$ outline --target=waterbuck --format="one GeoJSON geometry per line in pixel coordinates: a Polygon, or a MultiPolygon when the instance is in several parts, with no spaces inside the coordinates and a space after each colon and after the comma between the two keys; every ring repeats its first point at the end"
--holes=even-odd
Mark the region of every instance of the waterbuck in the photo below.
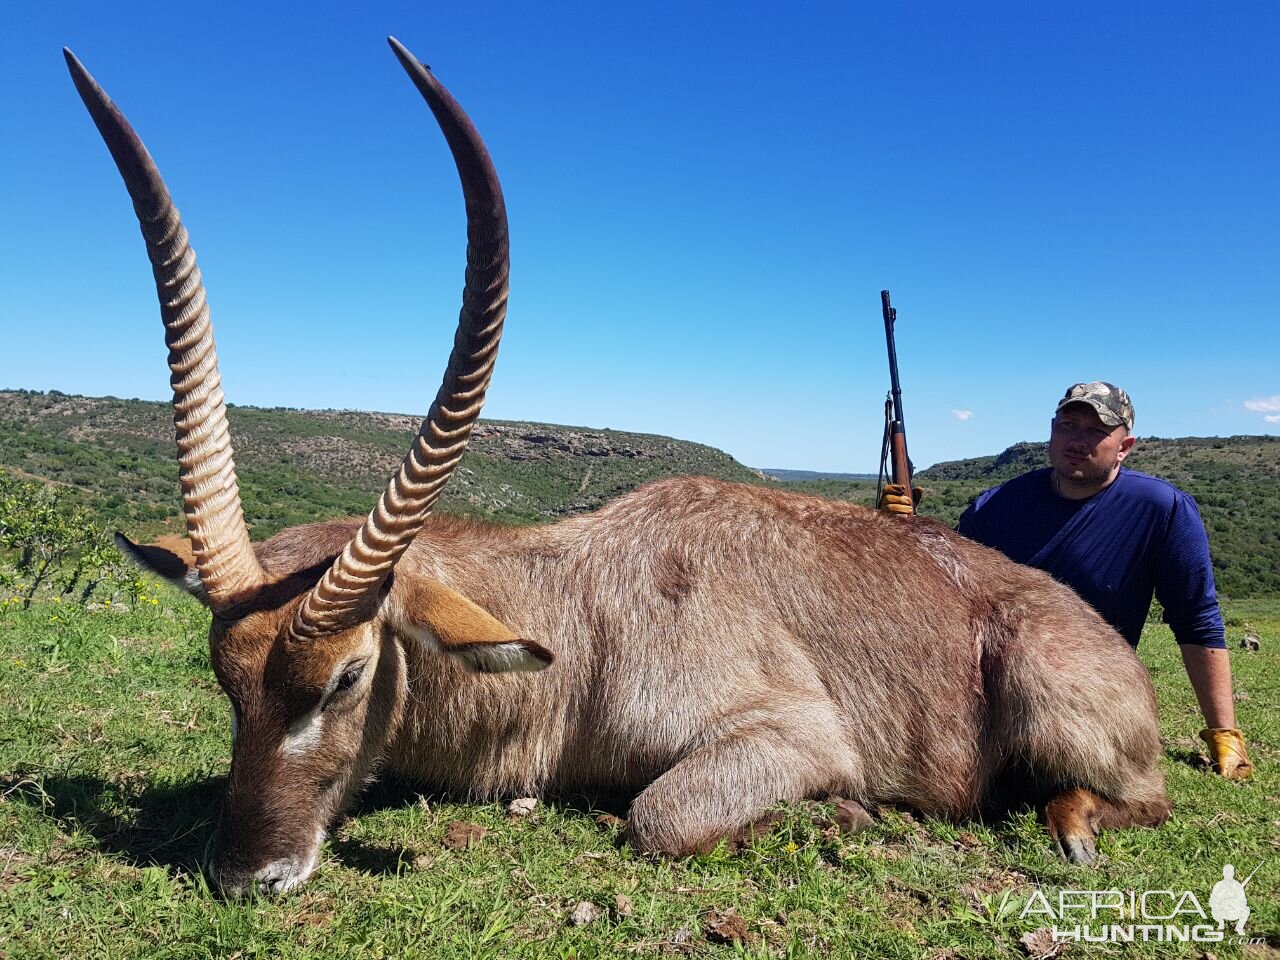
{"type": "Polygon", "coordinates": [[[946,817],[971,817],[1025,800],[1040,805],[1049,831],[1067,857],[1088,862],[1100,827],[1157,824],[1168,816],[1152,690],[1146,671],[1121,638],[1070,590],[930,521],[897,519],[866,508],[758,487],[684,477],[648,485],[589,515],[517,530],[428,514],[465,448],[490,380],[507,301],[508,245],[503,196],[487,151],[466,115],[424,66],[392,39],[393,50],[439,122],[460,173],[468,220],[467,271],[459,326],[443,382],[411,450],[368,518],[303,525],[252,544],[243,518],[204,291],[187,236],[156,167],[128,123],[69,51],[71,73],[128,187],[153,266],[170,353],[181,483],[189,539],[121,547],[141,564],[196,594],[213,611],[209,639],[213,667],[233,709],[233,757],[212,872],[224,893],[280,892],[300,885],[315,867],[326,829],[375,770],[469,797],[579,793],[630,793],[629,840],[639,849],[684,856],[741,832],[777,802],[838,795],[868,804],[899,803],[946,817]]]}

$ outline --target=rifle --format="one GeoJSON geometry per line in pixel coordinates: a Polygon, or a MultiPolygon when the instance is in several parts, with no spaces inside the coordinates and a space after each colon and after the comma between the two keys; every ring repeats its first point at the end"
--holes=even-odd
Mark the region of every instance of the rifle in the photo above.
{"type": "Polygon", "coordinates": [[[881,296],[887,346],[891,386],[890,396],[886,402],[886,422],[881,461],[881,477],[885,476],[885,460],[891,461],[891,477],[893,483],[903,485],[911,497],[912,472],[907,450],[901,391],[897,363],[894,324],[896,320],[896,309],[891,306],[889,290],[882,290],[881,296]]]}

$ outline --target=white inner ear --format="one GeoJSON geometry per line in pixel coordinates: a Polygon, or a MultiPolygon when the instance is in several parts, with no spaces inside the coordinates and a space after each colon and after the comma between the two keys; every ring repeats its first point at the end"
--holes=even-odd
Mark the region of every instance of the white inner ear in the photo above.
{"type": "Polygon", "coordinates": [[[522,644],[515,642],[486,644],[469,647],[457,652],[456,656],[466,662],[476,671],[489,673],[516,672],[536,672],[548,666],[547,662],[531,654],[522,644]]]}
{"type": "Polygon", "coordinates": [[[544,669],[548,664],[532,654],[519,642],[488,643],[471,645],[458,649],[443,646],[433,631],[427,626],[416,623],[404,616],[398,607],[392,607],[393,625],[400,634],[436,653],[441,653],[462,661],[475,671],[485,673],[534,672],[544,669]]]}
{"type": "Polygon", "coordinates": [[[428,650],[435,653],[442,653],[446,652],[434,632],[425,626],[417,624],[405,617],[401,609],[397,605],[388,609],[392,614],[392,624],[398,633],[417,643],[422,645],[428,650]]]}

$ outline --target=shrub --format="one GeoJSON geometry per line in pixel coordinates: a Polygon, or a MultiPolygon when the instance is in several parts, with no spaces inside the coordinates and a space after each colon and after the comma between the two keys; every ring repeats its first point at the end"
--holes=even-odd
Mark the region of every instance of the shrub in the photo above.
{"type": "Polygon", "coordinates": [[[0,470],[0,588],[29,602],[40,592],[66,595],[78,592],[80,601],[85,602],[101,587],[115,593],[133,581],[128,570],[106,531],[92,521],[92,515],[69,488],[20,480],[0,470]]]}

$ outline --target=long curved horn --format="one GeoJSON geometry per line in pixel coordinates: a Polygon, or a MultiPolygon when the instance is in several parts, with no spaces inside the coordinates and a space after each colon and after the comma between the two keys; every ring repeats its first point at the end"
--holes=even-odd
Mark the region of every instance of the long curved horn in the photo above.
{"type": "Polygon", "coordinates": [[[421,528],[464,451],[485,398],[500,339],[508,295],[509,256],[506,211],[499,181],[483,142],[466,114],[430,71],[394,38],[387,40],[437,119],[455,160],[464,192],[468,228],[467,265],[462,307],[453,348],[441,386],[413,446],[363,526],[300,606],[291,627],[294,641],[304,642],[354,625],[366,616],[382,582],[421,528]]]}
{"type": "Polygon", "coordinates": [[[74,55],[64,47],[64,54],[76,87],[107,146],[131,196],[153,269],[169,350],[180,480],[186,521],[200,578],[214,611],[224,610],[255,590],[266,578],[252,549],[241,506],[208,307],[201,276],[185,229],[155,163],[129,123],[74,55]]]}

